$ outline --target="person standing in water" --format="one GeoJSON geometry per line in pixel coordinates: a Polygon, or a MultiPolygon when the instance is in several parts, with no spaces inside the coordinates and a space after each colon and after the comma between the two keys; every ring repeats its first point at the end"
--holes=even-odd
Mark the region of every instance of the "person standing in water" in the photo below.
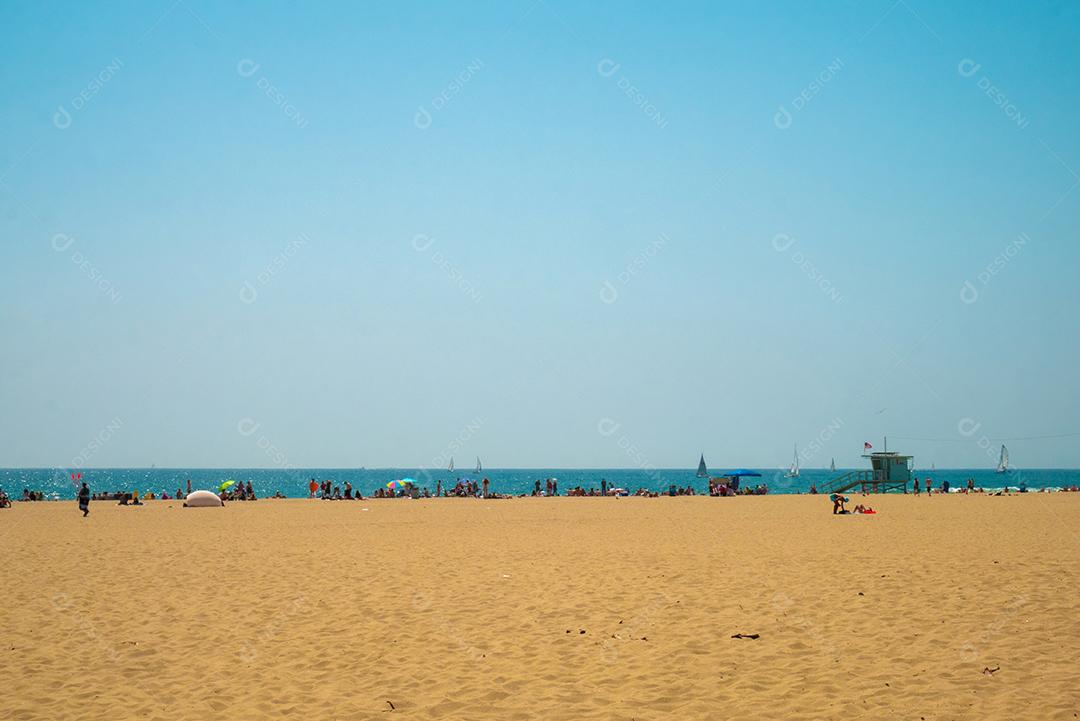
{"type": "Polygon", "coordinates": [[[87,483],[84,481],[81,486],[78,493],[78,504],[80,509],[83,513],[83,517],[87,517],[89,510],[90,495],[90,490],[87,483]]]}

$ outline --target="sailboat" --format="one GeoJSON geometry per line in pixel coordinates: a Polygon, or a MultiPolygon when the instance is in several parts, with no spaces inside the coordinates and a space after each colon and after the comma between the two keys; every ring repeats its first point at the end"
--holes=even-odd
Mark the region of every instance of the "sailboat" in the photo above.
{"type": "Polygon", "coordinates": [[[704,478],[708,477],[708,472],[706,464],[702,453],[699,463],[696,476],[699,478],[704,478]]]}
{"type": "Polygon", "coordinates": [[[835,472],[836,470],[835,462],[834,458],[832,459],[831,460],[830,467],[830,471],[835,472]]]}
{"type": "Polygon", "coordinates": [[[996,473],[1006,473],[1009,469],[1009,456],[1008,451],[1005,445],[1001,446],[998,468],[997,466],[996,473]]]}
{"type": "Polygon", "coordinates": [[[796,443],[794,451],[793,461],[788,471],[785,475],[785,477],[790,478],[798,477],[800,474],[799,462],[797,449],[797,445],[796,443]]]}
{"type": "Polygon", "coordinates": [[[478,455],[477,460],[475,473],[478,474],[482,472],[482,465],[480,459],[478,455]]]}
{"type": "Polygon", "coordinates": [[[451,457],[448,468],[448,472],[452,473],[454,470],[454,462],[453,457],[451,457]]]}

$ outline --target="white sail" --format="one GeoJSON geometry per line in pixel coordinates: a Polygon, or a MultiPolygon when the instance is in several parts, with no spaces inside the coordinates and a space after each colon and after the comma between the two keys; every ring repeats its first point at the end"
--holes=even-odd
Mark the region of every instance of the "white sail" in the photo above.
{"type": "Polygon", "coordinates": [[[788,471],[785,476],[790,478],[797,477],[800,475],[799,461],[797,449],[797,443],[794,449],[793,461],[788,471]]]}
{"type": "Polygon", "coordinates": [[[1006,473],[1009,469],[1009,458],[1008,451],[1005,445],[1002,445],[1001,448],[998,466],[996,470],[997,473],[1006,473]]]}
{"type": "Polygon", "coordinates": [[[482,465],[480,459],[478,455],[475,473],[479,474],[480,473],[482,472],[482,465]]]}
{"type": "Polygon", "coordinates": [[[836,471],[835,460],[831,459],[830,467],[830,471],[836,471]]]}
{"type": "Polygon", "coordinates": [[[448,468],[448,472],[453,472],[454,470],[454,462],[453,457],[451,457],[448,468]]]}
{"type": "Polygon", "coordinates": [[[696,474],[698,478],[703,478],[708,477],[708,472],[705,460],[702,453],[699,463],[698,469],[696,474]]]}

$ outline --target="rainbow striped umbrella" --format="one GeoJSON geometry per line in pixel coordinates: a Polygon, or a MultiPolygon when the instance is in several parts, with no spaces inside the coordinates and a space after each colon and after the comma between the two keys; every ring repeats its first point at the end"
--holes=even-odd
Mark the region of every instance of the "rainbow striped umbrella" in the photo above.
{"type": "Polygon", "coordinates": [[[409,486],[415,484],[415,480],[407,478],[403,479],[393,480],[386,484],[386,487],[392,490],[397,490],[404,489],[409,486]]]}

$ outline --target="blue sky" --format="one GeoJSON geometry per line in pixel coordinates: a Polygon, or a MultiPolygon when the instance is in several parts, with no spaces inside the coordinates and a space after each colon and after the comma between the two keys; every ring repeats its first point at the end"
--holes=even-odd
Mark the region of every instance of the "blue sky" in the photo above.
{"type": "MultiPolygon", "coordinates": [[[[935,3],[922,2],[581,4],[566,2],[261,4],[168,0],[101,4],[4,2],[0,7],[0,338],[0,466],[65,466],[112,425],[87,466],[272,466],[263,438],[295,466],[418,466],[454,447],[460,459],[481,455],[488,467],[693,466],[702,450],[713,466],[778,466],[799,442],[806,466],[856,465],[864,440],[880,441],[942,467],[993,465],[983,442],[1080,432],[1076,334],[1080,143],[1075,131],[1080,83],[1080,7],[1069,3],[935,3]]],[[[1080,437],[1009,441],[1016,466],[1080,467],[1080,437]]]]}

